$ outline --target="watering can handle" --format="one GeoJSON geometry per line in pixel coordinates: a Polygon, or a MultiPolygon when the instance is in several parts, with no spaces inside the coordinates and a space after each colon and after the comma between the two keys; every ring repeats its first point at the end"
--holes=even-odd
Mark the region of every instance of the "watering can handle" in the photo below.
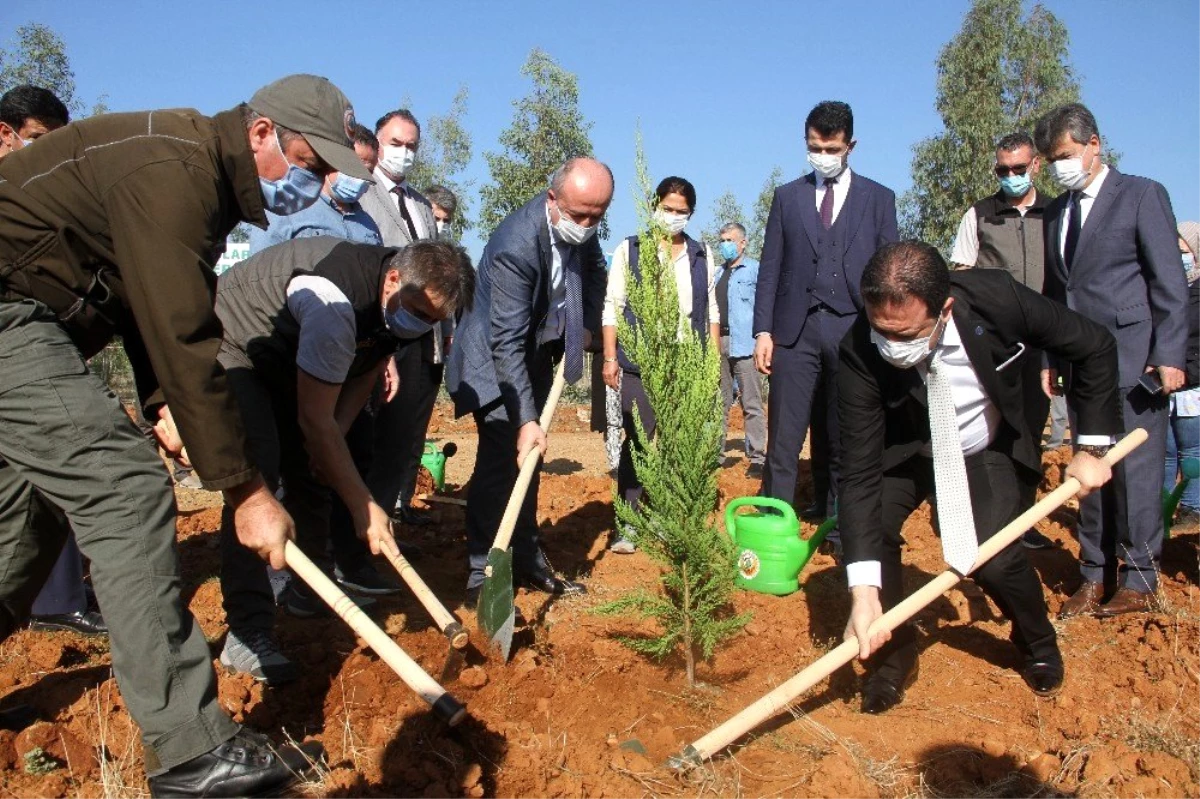
{"type": "Polygon", "coordinates": [[[791,523],[798,523],[794,510],[790,504],[777,498],[758,496],[735,498],[727,505],[725,514],[726,530],[736,544],[736,511],[743,506],[769,507],[781,512],[782,516],[791,523]]]}

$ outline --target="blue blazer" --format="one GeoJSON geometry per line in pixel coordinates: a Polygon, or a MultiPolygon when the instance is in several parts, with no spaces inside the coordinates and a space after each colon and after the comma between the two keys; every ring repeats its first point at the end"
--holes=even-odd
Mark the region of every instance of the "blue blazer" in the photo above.
{"type": "MultiPolygon", "coordinates": [[[[469,413],[502,398],[511,424],[519,425],[538,419],[540,410],[535,403],[531,376],[541,345],[538,338],[550,310],[552,247],[546,212],[546,193],[542,193],[504,219],[490,237],[478,265],[475,297],[472,309],[464,314],[455,331],[455,339],[447,363],[447,389],[454,400],[457,416],[469,413]]],[[[579,246],[583,275],[584,328],[598,330],[606,282],[605,259],[597,237],[579,246]]]]}
{"type": "Polygon", "coordinates": [[[1044,294],[1108,328],[1118,342],[1119,386],[1134,387],[1147,365],[1164,365],[1184,369],[1187,338],[1187,284],[1181,263],[1175,219],[1167,192],[1159,183],[1142,177],[1125,175],[1110,167],[1080,233],[1073,267],[1068,275],[1060,250],[1063,211],[1070,199],[1068,191],[1049,204],[1044,216],[1045,263],[1044,294]]]}
{"type": "MultiPolygon", "coordinates": [[[[791,346],[798,339],[806,318],[809,305],[809,290],[813,282],[819,256],[815,243],[824,233],[816,209],[816,183],[811,173],[777,188],[774,194],[766,228],[755,299],[753,332],[771,332],[775,345],[791,346]]],[[[839,215],[843,237],[844,266],[855,308],[863,309],[859,286],[865,264],[880,246],[898,240],[894,192],[854,171],[847,197],[839,215]]]]}

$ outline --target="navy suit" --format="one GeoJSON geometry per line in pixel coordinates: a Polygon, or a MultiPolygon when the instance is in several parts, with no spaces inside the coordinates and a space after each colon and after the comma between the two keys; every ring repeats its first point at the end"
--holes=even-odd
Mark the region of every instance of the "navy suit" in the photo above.
{"type": "Polygon", "coordinates": [[[814,471],[828,467],[828,498],[814,497],[819,505],[824,499],[830,512],[836,498],[840,456],[836,377],[839,344],[862,306],[859,285],[865,264],[880,246],[898,240],[894,192],[860,174],[852,173],[846,198],[830,230],[824,229],[818,213],[813,173],[776,188],[768,218],[756,292],[753,331],[771,333],[774,345],[768,409],[768,446],[762,493],[791,503],[794,499],[799,457],[810,422],[814,425],[814,471]]]}
{"type": "Polygon", "coordinates": [[[1066,192],[1050,204],[1045,214],[1045,294],[1107,328],[1117,341],[1120,389],[1126,430],[1144,426],[1150,438],[1115,467],[1113,481],[1081,501],[1078,531],[1081,547],[1081,570],[1086,581],[1114,584],[1121,560],[1120,584],[1142,592],[1155,590],[1163,535],[1161,496],[1168,406],[1167,397],[1150,395],[1137,384],[1148,365],[1184,368],[1187,336],[1187,284],[1180,262],[1175,219],[1167,193],[1159,183],[1109,169],[1080,232],[1071,269],[1064,264],[1060,242],[1064,213],[1073,192],[1066,192]]]}
{"type": "MultiPolygon", "coordinates": [[[[562,338],[543,341],[543,329],[551,310],[552,247],[559,246],[564,258],[579,258],[582,270],[584,328],[598,329],[606,281],[605,259],[598,240],[594,237],[580,246],[552,245],[546,210],[546,193],[542,193],[504,219],[489,239],[479,263],[474,304],[458,323],[447,366],[447,389],[454,400],[457,415],[473,413],[481,440],[468,493],[467,527],[471,572],[468,588],[481,583],[487,555],[518,474],[516,439],[519,426],[538,419],[552,382],[554,363],[562,356],[562,338]]],[[[547,568],[538,543],[536,513],[540,466],[527,493],[513,534],[514,568],[517,573],[530,573],[547,568]]]]}

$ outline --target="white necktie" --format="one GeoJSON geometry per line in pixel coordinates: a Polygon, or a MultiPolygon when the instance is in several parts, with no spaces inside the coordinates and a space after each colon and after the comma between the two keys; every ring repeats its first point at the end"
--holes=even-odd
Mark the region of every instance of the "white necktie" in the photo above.
{"type": "Polygon", "coordinates": [[[930,360],[927,382],[927,397],[933,454],[937,513],[944,557],[947,563],[958,573],[965,575],[974,564],[978,554],[978,546],[957,416],[946,369],[937,354],[930,360]]]}

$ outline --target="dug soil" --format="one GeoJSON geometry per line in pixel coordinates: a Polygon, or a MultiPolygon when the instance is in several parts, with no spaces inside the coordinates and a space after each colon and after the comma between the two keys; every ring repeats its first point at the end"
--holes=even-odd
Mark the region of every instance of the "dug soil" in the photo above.
{"type": "MultiPolygon", "coordinates": [[[[1200,796],[1200,589],[1197,528],[1176,528],[1165,546],[1157,612],[1103,620],[1083,617],[1056,623],[1066,663],[1066,686],[1056,698],[1038,699],[1021,682],[1007,622],[972,583],[953,590],[919,614],[920,676],[900,706],[879,717],[858,712],[859,666],[841,669],[773,721],[701,767],[681,775],[663,766],[667,758],[815,660],[840,640],[849,606],[844,574],[829,556],[817,554],[803,571],[804,590],[782,598],[738,591],[735,610],[753,612],[753,621],[698,671],[699,687],[687,688],[680,660],[646,661],[616,640],[654,631],[645,624],[599,616],[592,609],[631,590],[656,586],[657,568],[643,554],[613,555],[605,549],[613,525],[612,484],[599,435],[588,432],[586,409],[563,408],[556,419],[540,495],[539,515],[545,549],[557,570],[587,583],[586,597],[551,603],[541,594],[518,591],[519,625],[510,663],[486,655],[473,613],[459,609],[466,574],[463,511],[457,504],[429,502],[432,525],[399,530],[425,553],[413,565],[473,634],[464,663],[447,659],[447,643],[409,594],[383,599],[376,615],[389,635],[468,707],[468,718],[449,729],[339,619],[301,621],[279,614],[281,647],[304,668],[299,682],[267,690],[245,676],[219,675],[219,702],[238,720],[283,740],[319,739],[328,751],[328,766],[304,790],[317,796],[1082,796],[1200,796]]],[[[17,735],[0,731],[0,793],[7,796],[146,796],[139,738],[112,679],[107,644],[67,634],[22,631],[0,645],[0,695],[34,706],[44,721],[17,735]]],[[[219,496],[180,490],[179,543],[185,600],[211,643],[215,667],[225,631],[218,578],[219,496]]],[[[1053,613],[1078,582],[1075,510],[1065,506],[1037,527],[1055,546],[1030,553],[1053,613]]],[[[430,436],[460,445],[448,463],[445,495],[462,498],[475,453],[472,425],[439,406],[430,436]]],[[[925,506],[906,524],[906,586],[912,591],[944,567],[925,506]]],[[[720,480],[722,502],[758,491],[740,454],[740,423],[735,410],[731,447],[720,480]]],[[[1046,455],[1044,490],[1060,483],[1068,452],[1046,455]]],[[[806,454],[798,503],[809,501],[806,454]]]]}

